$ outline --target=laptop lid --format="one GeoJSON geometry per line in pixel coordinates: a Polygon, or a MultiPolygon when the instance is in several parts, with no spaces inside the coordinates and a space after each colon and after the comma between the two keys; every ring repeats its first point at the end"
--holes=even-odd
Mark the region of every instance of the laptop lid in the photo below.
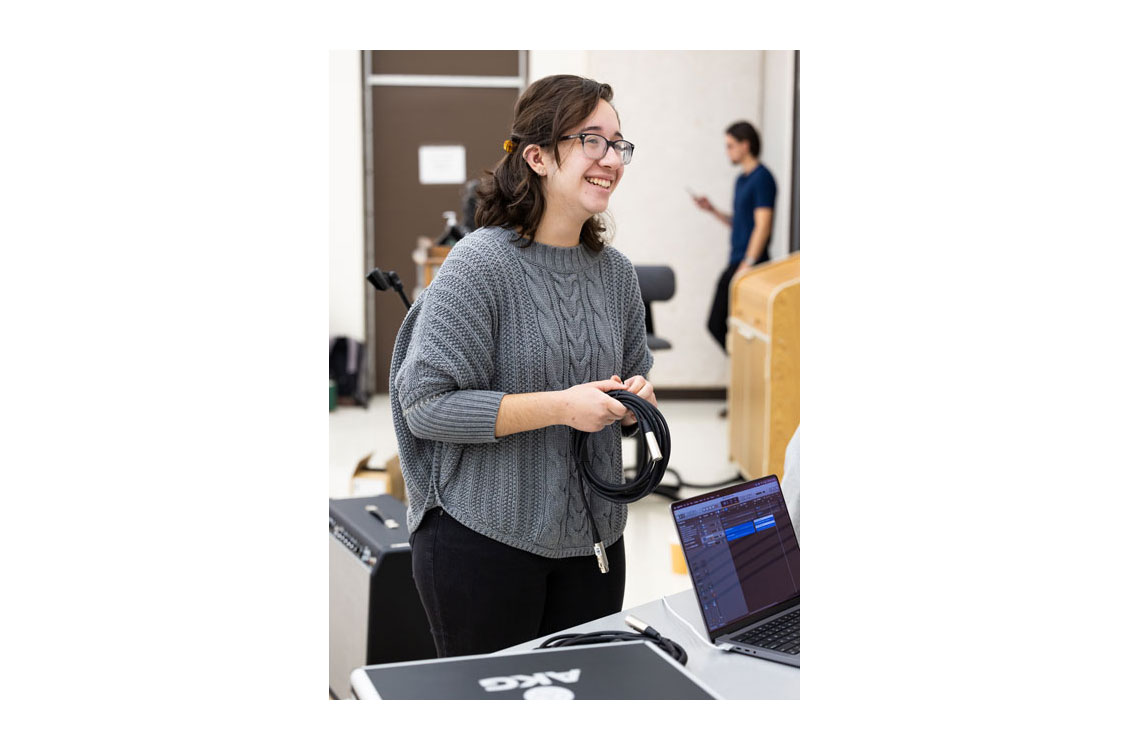
{"type": "Polygon", "coordinates": [[[672,503],[671,507],[691,578],[711,641],[800,603],[799,547],[777,476],[769,476],[672,503]]]}

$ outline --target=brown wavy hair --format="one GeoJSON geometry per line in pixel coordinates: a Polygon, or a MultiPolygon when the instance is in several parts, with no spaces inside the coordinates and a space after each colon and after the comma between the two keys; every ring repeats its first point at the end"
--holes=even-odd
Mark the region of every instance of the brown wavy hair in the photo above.
{"type": "MultiPolygon", "coordinates": [[[[514,142],[515,148],[501,159],[492,170],[486,170],[476,191],[478,201],[475,218],[476,226],[499,226],[513,229],[526,236],[526,242],[520,247],[529,247],[544,214],[546,201],[540,176],[531,169],[522,156],[522,151],[531,144],[552,148],[554,160],[560,164],[558,143],[568,130],[577,126],[594,111],[601,99],[611,104],[613,93],[610,85],[574,75],[554,75],[537,80],[527,88],[517,102],[509,140],[514,142]]],[[[592,216],[584,223],[580,236],[581,243],[590,250],[599,251],[604,249],[606,226],[599,216],[592,216]]]]}

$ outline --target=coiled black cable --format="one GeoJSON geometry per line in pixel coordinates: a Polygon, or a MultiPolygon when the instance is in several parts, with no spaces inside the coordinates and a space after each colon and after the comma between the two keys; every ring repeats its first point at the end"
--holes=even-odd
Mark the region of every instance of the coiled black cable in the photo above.
{"type": "Polygon", "coordinates": [[[663,478],[669,460],[670,448],[670,435],[668,425],[659,410],[648,401],[626,390],[608,391],[609,396],[621,402],[636,416],[638,427],[635,440],[649,443],[648,434],[654,435],[655,447],[659,453],[658,459],[649,446],[644,465],[640,467],[633,479],[623,484],[613,484],[596,475],[588,462],[585,447],[589,433],[574,430],[573,446],[582,476],[589,487],[610,502],[625,504],[634,502],[650,494],[663,478]]]}
{"type": "Polygon", "coordinates": [[[588,498],[588,491],[594,492],[607,501],[619,504],[628,504],[647,496],[660,484],[666,471],[671,449],[669,427],[657,408],[641,397],[626,390],[608,391],[609,396],[623,403],[636,417],[638,426],[635,438],[648,446],[646,451],[639,451],[640,455],[645,457],[634,478],[623,484],[613,484],[595,474],[589,462],[586,446],[589,433],[575,430],[573,438],[573,453],[578,465],[584,489],[583,498],[592,533],[595,553],[602,573],[608,572],[608,565],[604,545],[599,536],[588,498]]]}
{"type": "Polygon", "coordinates": [[[540,649],[585,645],[623,641],[633,641],[637,640],[650,641],[668,654],[682,665],[686,665],[688,659],[685,649],[676,642],[664,637],[650,627],[644,632],[616,631],[598,631],[590,633],[576,634],[571,633],[553,636],[536,647],[540,649]]]}

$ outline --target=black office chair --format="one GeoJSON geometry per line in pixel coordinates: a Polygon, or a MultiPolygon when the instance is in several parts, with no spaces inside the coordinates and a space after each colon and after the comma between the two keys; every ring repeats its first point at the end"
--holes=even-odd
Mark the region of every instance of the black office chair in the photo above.
{"type": "MultiPolygon", "coordinates": [[[[651,351],[672,349],[671,342],[655,335],[650,302],[670,300],[675,294],[675,278],[673,270],[668,266],[635,266],[636,271],[645,308],[645,323],[647,335],[647,345],[651,351]]],[[[731,479],[707,485],[685,482],[674,468],[668,466],[666,472],[677,480],[675,485],[658,485],[652,492],[674,501],[681,499],[679,493],[683,488],[700,489],[709,489],[742,480],[741,474],[731,479]]],[[[646,449],[641,440],[637,445],[636,466],[641,467],[645,461],[646,449]]]]}
{"type": "Polygon", "coordinates": [[[655,335],[651,306],[651,302],[670,300],[675,294],[675,278],[673,270],[668,266],[635,266],[642,297],[645,307],[645,323],[647,335],[647,345],[651,351],[672,349],[670,342],[655,335]]]}
{"type": "MultiPolygon", "coordinates": [[[[669,341],[655,335],[651,306],[652,301],[669,301],[675,294],[675,278],[673,270],[668,266],[635,266],[645,310],[645,324],[647,336],[647,346],[652,351],[671,349],[672,345],[669,341]]],[[[679,486],[661,485],[656,486],[653,492],[673,500],[680,499],[678,493],[679,486]]],[[[636,466],[643,467],[646,451],[643,442],[639,441],[637,445],[636,466]]],[[[669,466],[667,471],[679,477],[669,466]]]]}

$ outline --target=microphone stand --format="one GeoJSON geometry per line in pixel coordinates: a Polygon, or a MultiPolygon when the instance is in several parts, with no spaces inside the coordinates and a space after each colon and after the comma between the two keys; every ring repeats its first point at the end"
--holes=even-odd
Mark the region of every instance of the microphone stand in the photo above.
{"type": "Polygon", "coordinates": [[[396,290],[405,305],[406,309],[410,309],[411,305],[404,292],[402,283],[398,275],[395,271],[383,271],[379,268],[375,268],[366,275],[366,279],[379,291],[385,291],[391,288],[396,290]]]}

